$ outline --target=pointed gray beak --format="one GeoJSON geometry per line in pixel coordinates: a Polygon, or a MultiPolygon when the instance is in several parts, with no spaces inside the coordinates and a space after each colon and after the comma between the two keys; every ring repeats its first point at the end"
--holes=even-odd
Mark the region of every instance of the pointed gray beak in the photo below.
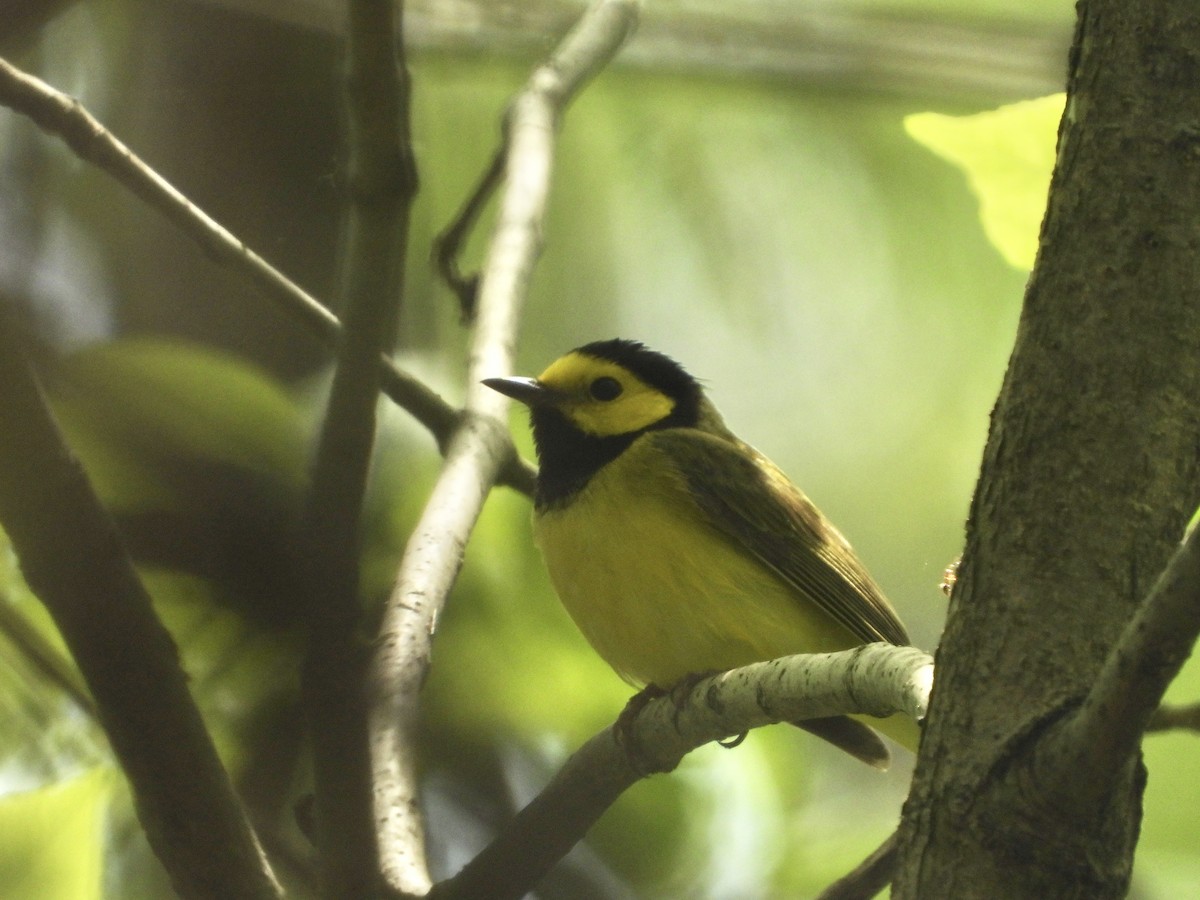
{"type": "Polygon", "coordinates": [[[491,378],[483,379],[481,383],[497,391],[530,407],[545,405],[552,403],[560,398],[559,392],[546,387],[534,378],[520,377],[508,377],[506,378],[491,378]]]}

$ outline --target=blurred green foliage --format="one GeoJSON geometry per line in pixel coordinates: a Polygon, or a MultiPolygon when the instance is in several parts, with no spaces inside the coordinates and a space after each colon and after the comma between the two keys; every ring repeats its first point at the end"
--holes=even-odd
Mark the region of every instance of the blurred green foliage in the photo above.
{"type": "MultiPolygon", "coordinates": [[[[535,277],[519,355],[529,374],[583,341],[616,335],[644,339],[702,376],[734,429],[780,463],[853,541],[924,647],[935,647],[945,606],[937,582],[957,552],[991,407],[1015,329],[1024,277],[991,246],[965,177],[909,138],[913,113],[979,113],[935,98],[815,90],[804,85],[615,68],[575,102],[562,127],[544,257],[535,277]]],[[[31,327],[50,348],[45,378],[66,433],[123,527],[161,612],[180,644],[196,698],[290,888],[303,897],[311,866],[292,811],[308,784],[297,690],[292,542],[306,479],[309,444],[326,383],[327,353],[277,310],[97,174],[20,124],[0,121],[14,138],[0,164],[28,178],[28,232],[40,241],[30,263],[31,327]]],[[[124,2],[82,5],[52,25],[41,52],[46,76],[81,95],[127,141],[228,227],[324,299],[332,290],[337,216],[336,42],[330,37],[207,6],[124,2]]],[[[489,500],[437,635],[422,728],[434,867],[449,874],[592,733],[612,721],[631,691],[591,653],[554,598],[528,535],[528,500],[504,489],[489,500]]],[[[704,747],[674,773],[636,785],[544,885],[544,897],[809,897],[855,864],[894,826],[909,774],[905,758],[882,777],[789,728],[761,730],[735,751],[704,747]]],[[[82,701],[70,698],[71,669],[44,614],[20,583],[10,556],[0,556],[0,600],[37,634],[58,667],[32,664],[30,645],[0,634],[0,896],[31,897],[164,897],[167,886],[138,834],[123,786],[108,772],[105,741],[82,701]],[[75,860],[51,886],[31,861],[60,852],[69,833],[75,860]],[[69,809],[69,829],[38,830],[69,809]]],[[[432,237],[458,206],[492,152],[504,106],[533,61],[442,51],[414,59],[414,133],[421,172],[398,361],[456,402],[466,342],[453,301],[426,265],[432,237]]],[[[364,598],[376,610],[439,464],[432,440],[385,403],[364,526],[364,598]]],[[[1145,896],[1171,896],[1196,879],[1188,738],[1168,735],[1148,742],[1151,777],[1139,879],[1145,896]]],[[[1011,118],[998,125],[1009,146],[1028,132],[1011,118]]],[[[523,414],[514,415],[514,436],[530,452],[523,414]]],[[[1175,692],[1195,696],[1192,668],[1175,692]]],[[[1049,16],[1050,5],[1027,3],[1029,16],[1049,16]]],[[[977,12],[1014,11],[1010,4],[979,4],[977,12]]],[[[487,223],[467,249],[478,260],[487,223]]],[[[966,4],[922,3],[925,14],[966,4]]]]}

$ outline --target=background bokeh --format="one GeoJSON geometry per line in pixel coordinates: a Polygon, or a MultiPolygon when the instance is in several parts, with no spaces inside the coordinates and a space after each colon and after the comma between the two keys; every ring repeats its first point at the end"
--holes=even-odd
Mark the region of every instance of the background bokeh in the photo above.
{"type": "MultiPolygon", "coordinates": [[[[630,52],[572,105],[562,130],[545,246],[522,329],[520,365],[530,375],[576,344],[613,335],[637,338],[676,357],[703,380],[732,427],[779,463],[848,535],[923,647],[935,648],[945,607],[940,574],[958,553],[990,410],[1011,345],[1026,273],[1006,262],[986,238],[967,178],[908,135],[904,116],[928,110],[962,115],[1062,89],[1072,3],[933,0],[916,3],[652,3],[630,52]]],[[[290,886],[302,897],[311,866],[291,810],[308,786],[294,670],[300,646],[292,604],[290,546],[329,355],[302,328],[107,179],[18,117],[0,110],[0,297],[20,311],[64,428],[125,529],[164,617],[181,644],[197,698],[290,886]]],[[[321,2],[97,0],[55,4],[2,35],[5,55],[76,97],[194,201],[320,299],[332,296],[340,203],[337,9],[321,2]]],[[[437,874],[452,873],[581,741],[613,719],[630,692],[588,649],[554,599],[529,538],[527,499],[501,489],[489,501],[439,630],[425,704],[426,795],[437,874]]],[[[808,897],[854,865],[894,827],[912,764],[904,755],[882,776],[787,727],[759,730],[735,751],[703,747],[674,772],[636,785],[544,885],[545,897],[808,897]]],[[[0,564],[0,897],[169,897],[169,891],[131,816],[127,793],[56,637],[5,548],[0,564]]],[[[421,175],[397,358],[453,402],[461,399],[466,335],[453,300],[429,270],[429,247],[490,157],[506,102],[581,6],[577,3],[479,4],[413,3],[414,140],[421,175]]],[[[1194,844],[1194,739],[1173,734],[1149,741],[1150,788],[1135,893],[1145,897],[1183,897],[1200,879],[1194,844]]],[[[366,519],[366,593],[377,604],[439,462],[431,439],[387,404],[366,519]]],[[[514,436],[530,452],[523,416],[513,416],[514,436]]],[[[486,226],[467,254],[478,260],[486,226]]]]}

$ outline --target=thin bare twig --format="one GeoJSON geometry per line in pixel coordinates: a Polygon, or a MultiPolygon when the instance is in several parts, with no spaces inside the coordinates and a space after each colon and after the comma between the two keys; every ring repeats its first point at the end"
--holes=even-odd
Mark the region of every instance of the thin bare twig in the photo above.
{"type": "Polygon", "coordinates": [[[158,618],[112,523],[79,464],[65,445],[28,364],[10,317],[0,308],[0,517],[31,589],[47,607],[85,679],[110,742],[133,789],[139,818],[177,893],[184,897],[278,898],[280,890],[190,694],[174,642],[158,618]]]}
{"type": "Polygon", "coordinates": [[[373,824],[371,770],[366,738],[367,709],[363,686],[370,655],[359,634],[362,613],[359,586],[361,516],[376,430],[376,412],[381,380],[379,358],[390,350],[403,288],[410,209],[418,187],[409,134],[409,78],[405,67],[399,10],[393,0],[349,0],[345,60],[345,101],[347,112],[347,207],[341,244],[339,293],[344,317],[332,384],[317,447],[305,526],[305,566],[309,637],[301,683],[313,746],[315,836],[321,859],[322,890],[325,896],[363,897],[374,891],[379,875],[373,824]]]}
{"type": "MultiPolygon", "coordinates": [[[[80,158],[97,166],[158,212],[198,245],[216,264],[244,276],[280,308],[325,343],[334,346],[340,333],[340,322],[332,312],[254,252],[247,245],[197,207],[100,124],[80,103],[0,58],[0,104],[26,116],[41,129],[62,139],[80,158]]],[[[459,412],[419,380],[396,366],[389,358],[381,359],[383,393],[421,422],[434,436],[443,452],[458,422],[459,412]]],[[[527,493],[533,493],[534,470],[508,448],[500,482],[527,493]]]]}
{"type": "Polygon", "coordinates": [[[117,139],[76,100],[0,59],[0,103],[28,117],[42,129],[61,138],[77,156],[105,171],[198,244],[217,264],[237,269],[318,336],[327,340],[336,335],[338,320],[331,312],[275,269],[226,229],[206,214],[117,139]]]}
{"type": "Polygon", "coordinates": [[[377,839],[384,875],[391,890],[419,894],[430,882],[423,854],[423,825],[419,810],[414,752],[419,691],[428,670],[433,628],[459,569],[468,537],[500,468],[508,441],[504,398],[480,385],[481,378],[510,373],[518,321],[532,268],[541,248],[540,238],[553,160],[555,125],[573,94],[615,54],[635,24],[640,4],[631,0],[605,0],[591,5],[546,63],[538,67],[514,102],[508,116],[504,184],[498,216],[482,272],[475,329],[472,337],[465,414],[447,447],[446,462],[405,551],[394,588],[385,610],[372,672],[371,709],[371,747],[375,774],[377,839]]]}
{"type": "Polygon", "coordinates": [[[834,882],[819,895],[817,900],[869,900],[879,894],[893,879],[898,861],[898,833],[892,832],[877,849],[870,854],[860,865],[846,875],[834,882]]]}
{"type": "Polygon", "coordinates": [[[793,656],[759,663],[701,680],[682,698],[670,696],[651,701],[624,725],[625,742],[618,742],[612,726],[597,734],[575,753],[536,798],[509,823],[501,834],[459,873],[436,887],[432,895],[439,900],[455,900],[486,896],[494,900],[523,897],[575,845],[623,791],[649,773],[671,771],[687,753],[711,741],[772,723],[851,713],[886,716],[899,711],[919,719],[927,706],[932,659],[919,649],[879,643],[831,654],[793,656]]]}
{"type": "Polygon", "coordinates": [[[1200,703],[1178,706],[1160,706],[1152,715],[1146,727],[1146,733],[1159,732],[1171,730],[1181,730],[1200,731],[1200,703]]]}
{"type": "Polygon", "coordinates": [[[511,118],[520,115],[520,105],[529,98],[540,96],[549,108],[546,126],[553,129],[582,85],[608,62],[606,41],[610,36],[618,41],[616,48],[625,42],[636,26],[641,3],[634,0],[602,0],[593,4],[570,35],[560,44],[551,60],[536,71],[514,103],[505,122],[501,142],[487,168],[457,214],[436,239],[434,255],[438,270],[458,298],[463,319],[470,322],[475,314],[480,279],[478,275],[462,276],[458,258],[477,218],[505,175],[505,163],[516,155],[510,143],[515,130],[511,118]]]}
{"type": "Polygon", "coordinates": [[[495,152],[491,161],[480,180],[450,224],[435,238],[433,256],[436,269],[459,300],[461,320],[468,323],[474,319],[479,283],[478,272],[468,276],[462,275],[458,262],[459,255],[480,214],[500,182],[503,174],[507,148],[503,144],[495,152]]]}

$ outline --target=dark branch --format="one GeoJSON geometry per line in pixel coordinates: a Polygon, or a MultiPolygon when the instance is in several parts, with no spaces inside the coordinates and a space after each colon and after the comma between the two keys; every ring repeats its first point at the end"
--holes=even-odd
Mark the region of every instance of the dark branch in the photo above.
{"type": "Polygon", "coordinates": [[[85,679],[110,742],[133,789],[140,820],[176,891],[183,897],[278,898],[279,888],[191,697],[174,642],[157,617],[112,522],[98,500],[80,464],[65,445],[22,351],[11,317],[0,306],[0,517],[31,589],[47,607],[85,679]]]}
{"type": "Polygon", "coordinates": [[[436,238],[434,244],[434,261],[438,272],[458,298],[461,316],[464,322],[472,322],[475,313],[480,278],[478,272],[468,276],[461,273],[458,258],[480,214],[501,182],[506,156],[506,147],[503,143],[494,154],[491,162],[475,188],[451,222],[436,238]]]}
{"type": "MultiPolygon", "coordinates": [[[[1039,763],[1070,767],[1074,773],[1084,766],[1093,778],[1071,781],[1073,792],[1080,783],[1105,784],[1107,776],[1132,757],[1154,717],[1168,686],[1189,656],[1200,630],[1200,530],[1192,532],[1176,551],[1106,659],[1082,705],[1039,754],[1039,763]]],[[[1043,777],[1053,774],[1041,769],[1043,777]]]]}
{"type": "Polygon", "coordinates": [[[364,685],[369,655],[359,633],[362,615],[359,572],[361,516],[375,437],[377,403],[381,385],[379,359],[390,351],[403,289],[410,209],[418,187],[409,134],[409,82],[394,0],[349,0],[345,52],[345,104],[347,112],[347,208],[340,247],[340,304],[343,321],[332,385],[317,448],[306,520],[304,563],[310,633],[301,681],[313,746],[316,842],[321,856],[323,894],[358,898],[372,892],[380,877],[372,809],[372,785],[364,685]]]}
{"type": "Polygon", "coordinates": [[[1146,728],[1147,733],[1159,732],[1178,729],[1183,730],[1200,731],[1200,704],[1189,704],[1181,706],[1161,706],[1153,713],[1148,722],[1146,728]]]}

